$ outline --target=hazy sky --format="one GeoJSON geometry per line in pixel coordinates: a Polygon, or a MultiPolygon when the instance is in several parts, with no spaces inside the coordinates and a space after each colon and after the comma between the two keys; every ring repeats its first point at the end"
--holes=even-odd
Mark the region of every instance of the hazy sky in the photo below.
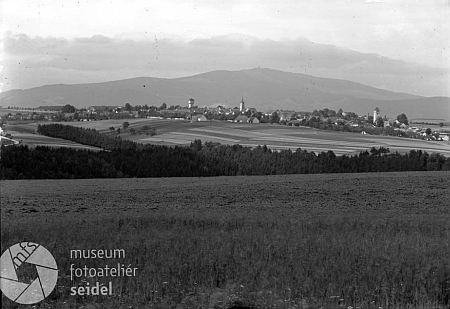
{"type": "Polygon", "coordinates": [[[67,0],[1,0],[3,54],[2,89],[27,88],[52,83],[76,83],[102,81],[139,76],[174,77],[190,75],[216,69],[236,70],[260,66],[327,77],[344,78],[383,88],[425,95],[449,95],[450,73],[450,0],[344,0],[262,1],[226,0],[179,1],[67,0]]]}

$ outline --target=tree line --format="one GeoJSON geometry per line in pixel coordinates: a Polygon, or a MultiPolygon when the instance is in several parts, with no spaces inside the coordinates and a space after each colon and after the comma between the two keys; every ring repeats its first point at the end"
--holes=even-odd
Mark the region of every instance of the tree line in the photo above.
{"type": "MultiPolygon", "coordinates": [[[[37,132],[43,135],[56,138],[60,138],[70,140],[82,144],[101,148],[105,150],[130,149],[136,149],[140,144],[128,140],[124,140],[119,136],[113,136],[99,133],[95,129],[78,127],[56,123],[52,124],[38,125],[37,132]]],[[[130,123],[124,121],[123,127],[126,129],[130,123]]]]}
{"type": "MultiPolygon", "coordinates": [[[[197,177],[220,176],[253,175],[306,174],[315,173],[348,173],[371,172],[450,170],[450,159],[439,154],[413,150],[406,154],[390,153],[388,148],[373,148],[369,151],[363,151],[356,155],[337,156],[331,151],[316,154],[302,149],[274,151],[263,145],[253,148],[237,145],[225,145],[209,142],[203,144],[200,140],[196,140],[189,146],[174,146],[144,145],[129,141],[115,144],[118,138],[105,136],[113,140],[110,144],[103,142],[104,148],[109,151],[97,151],[63,148],[16,146],[2,147],[0,169],[1,179],[43,179],[88,178],[157,177],[197,177]]],[[[99,142],[94,138],[89,139],[85,134],[88,129],[67,127],[52,123],[53,128],[40,128],[41,133],[49,130],[55,134],[58,128],[66,132],[74,129],[81,134],[66,135],[76,142],[83,140],[86,145],[89,140],[94,147],[99,142]]],[[[90,129],[90,134],[95,131],[90,129]]]]}

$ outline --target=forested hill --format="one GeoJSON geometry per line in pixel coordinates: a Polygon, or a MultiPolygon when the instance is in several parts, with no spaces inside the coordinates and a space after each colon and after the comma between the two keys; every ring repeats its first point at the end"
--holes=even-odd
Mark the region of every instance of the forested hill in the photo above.
{"type": "Polygon", "coordinates": [[[143,77],[100,83],[69,85],[49,85],[28,89],[7,91],[0,94],[0,106],[14,106],[37,107],[43,105],[61,105],[70,104],[78,108],[93,106],[124,106],[127,102],[132,105],[150,105],[160,106],[165,102],[167,106],[174,105],[187,106],[187,100],[192,97],[199,107],[223,105],[231,108],[237,106],[243,96],[247,106],[261,111],[281,109],[288,109],[298,111],[309,111],[327,108],[337,110],[341,108],[345,111],[352,111],[360,115],[372,114],[375,107],[380,107],[382,115],[394,117],[405,112],[410,118],[435,119],[447,118],[449,114],[450,98],[442,97],[428,98],[379,89],[344,80],[317,77],[308,75],[261,68],[237,71],[215,71],[187,77],[170,79],[161,78],[143,77]]]}
{"type": "Polygon", "coordinates": [[[39,132],[46,135],[61,137],[66,136],[77,142],[102,147],[110,150],[97,152],[64,148],[14,146],[2,147],[1,152],[0,171],[1,179],[37,179],[94,178],[149,177],[188,177],[211,176],[262,175],[324,173],[341,173],[442,170],[450,170],[450,159],[438,154],[430,154],[420,151],[412,151],[407,154],[390,153],[387,148],[373,149],[351,156],[337,156],[331,151],[318,154],[299,149],[295,151],[285,150],[278,152],[272,151],[265,146],[250,148],[237,145],[230,146],[213,143],[202,144],[198,139],[188,147],[174,147],[145,145],[106,136],[92,130],[88,130],[57,124],[39,126],[39,132]]]}

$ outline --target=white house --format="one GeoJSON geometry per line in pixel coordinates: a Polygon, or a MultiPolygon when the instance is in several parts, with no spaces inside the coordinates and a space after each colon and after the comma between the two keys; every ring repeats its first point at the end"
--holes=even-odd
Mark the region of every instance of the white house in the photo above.
{"type": "Polygon", "coordinates": [[[261,122],[255,117],[251,117],[246,121],[249,123],[253,123],[253,124],[261,122]]]}
{"type": "Polygon", "coordinates": [[[235,120],[235,122],[248,122],[248,118],[249,119],[247,116],[243,115],[239,115],[235,120]]]}
{"type": "Polygon", "coordinates": [[[207,121],[207,117],[206,119],[205,115],[194,115],[196,116],[192,116],[191,122],[202,121],[207,121]]]}

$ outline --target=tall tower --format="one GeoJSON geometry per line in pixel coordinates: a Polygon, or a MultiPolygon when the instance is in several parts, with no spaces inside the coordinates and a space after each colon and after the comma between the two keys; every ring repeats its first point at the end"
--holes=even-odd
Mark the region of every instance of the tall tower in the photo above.
{"type": "Polygon", "coordinates": [[[378,117],[380,117],[380,110],[377,106],[374,110],[373,119],[373,123],[375,124],[378,117]]]}
{"type": "Polygon", "coordinates": [[[240,103],[240,110],[241,112],[245,110],[245,103],[242,96],[242,99],[240,103]]]}
{"type": "Polygon", "coordinates": [[[194,104],[194,99],[192,98],[191,97],[188,101],[188,107],[189,109],[193,108],[194,104]]]}

